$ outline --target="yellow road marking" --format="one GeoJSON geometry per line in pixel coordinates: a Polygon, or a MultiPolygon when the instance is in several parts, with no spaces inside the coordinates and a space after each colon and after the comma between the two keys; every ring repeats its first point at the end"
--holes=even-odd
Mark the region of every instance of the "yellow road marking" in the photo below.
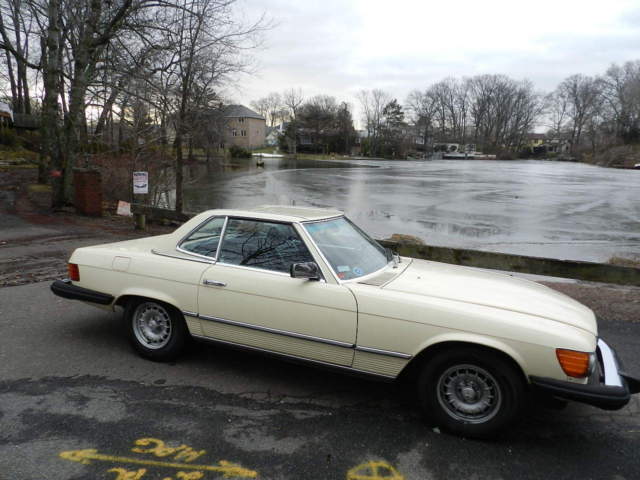
{"type": "Polygon", "coordinates": [[[359,465],[351,469],[347,473],[347,480],[405,480],[405,477],[398,472],[393,466],[383,461],[370,461],[359,465]]]}
{"type": "Polygon", "coordinates": [[[126,463],[141,465],[180,469],[187,469],[222,473],[225,478],[239,477],[242,478],[256,478],[258,474],[256,471],[246,469],[236,464],[223,460],[218,462],[219,465],[198,465],[183,463],[167,462],[109,455],[99,454],[96,449],[85,449],[81,450],[65,451],[58,454],[61,458],[89,465],[91,460],[96,460],[109,462],[126,463]]]}
{"type": "Polygon", "coordinates": [[[189,462],[195,461],[199,457],[205,454],[206,450],[195,451],[193,448],[183,444],[178,447],[170,447],[166,445],[164,441],[153,438],[142,438],[135,441],[136,446],[130,450],[135,453],[153,454],[158,457],[164,457],[176,454],[173,460],[183,460],[189,462]],[[151,448],[140,448],[142,446],[147,447],[151,448]]]}

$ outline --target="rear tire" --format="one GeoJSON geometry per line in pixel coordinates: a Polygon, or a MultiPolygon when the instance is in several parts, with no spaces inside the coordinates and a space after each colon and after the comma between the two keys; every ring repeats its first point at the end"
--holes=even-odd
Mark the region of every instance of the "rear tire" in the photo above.
{"type": "Polygon", "coordinates": [[[179,311],[170,305],[154,300],[139,298],[128,302],[124,315],[126,321],[131,344],[140,355],[148,359],[156,361],[173,361],[183,352],[189,334],[184,319],[179,311]]]}
{"type": "Polygon", "coordinates": [[[521,373],[513,364],[497,353],[480,348],[468,347],[458,347],[442,352],[427,361],[419,375],[417,383],[420,403],[425,412],[434,424],[451,433],[467,437],[482,438],[491,438],[516,419],[525,401],[525,383],[521,373]]]}

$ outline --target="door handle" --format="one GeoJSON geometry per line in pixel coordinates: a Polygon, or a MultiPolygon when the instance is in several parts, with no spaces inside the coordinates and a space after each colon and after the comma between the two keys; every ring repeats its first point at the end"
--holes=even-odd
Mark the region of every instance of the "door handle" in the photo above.
{"type": "Polygon", "coordinates": [[[227,283],[212,280],[204,279],[203,282],[204,285],[220,287],[226,287],[227,283]]]}

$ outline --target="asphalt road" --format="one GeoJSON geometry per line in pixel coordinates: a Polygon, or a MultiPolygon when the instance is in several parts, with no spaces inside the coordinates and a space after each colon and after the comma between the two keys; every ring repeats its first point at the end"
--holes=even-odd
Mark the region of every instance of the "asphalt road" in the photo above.
{"type": "MultiPolygon", "coordinates": [[[[610,413],[574,403],[562,411],[533,406],[522,421],[497,441],[486,442],[467,440],[435,432],[424,421],[403,385],[377,383],[222,348],[197,345],[176,364],[160,364],[141,359],[130,349],[120,316],[51,295],[48,282],[0,289],[0,480],[86,479],[161,480],[234,478],[351,480],[549,478],[637,479],[640,471],[640,402],[637,397],[623,410],[610,413]]],[[[601,321],[601,335],[616,347],[629,370],[640,373],[640,323],[601,321]]]]}

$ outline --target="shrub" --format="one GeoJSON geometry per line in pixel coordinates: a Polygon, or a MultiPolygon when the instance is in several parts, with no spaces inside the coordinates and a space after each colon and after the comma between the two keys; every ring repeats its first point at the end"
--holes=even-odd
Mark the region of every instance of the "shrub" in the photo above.
{"type": "Polygon", "coordinates": [[[251,158],[252,155],[250,151],[239,146],[233,145],[229,148],[229,152],[232,158],[251,158]]]}
{"type": "Polygon", "coordinates": [[[42,144],[42,140],[41,135],[39,131],[25,131],[20,134],[20,139],[24,147],[28,150],[35,152],[40,152],[42,144]]]}
{"type": "Polygon", "coordinates": [[[20,146],[20,140],[16,132],[12,129],[4,128],[0,128],[0,144],[10,147],[15,147],[20,146]]]}

